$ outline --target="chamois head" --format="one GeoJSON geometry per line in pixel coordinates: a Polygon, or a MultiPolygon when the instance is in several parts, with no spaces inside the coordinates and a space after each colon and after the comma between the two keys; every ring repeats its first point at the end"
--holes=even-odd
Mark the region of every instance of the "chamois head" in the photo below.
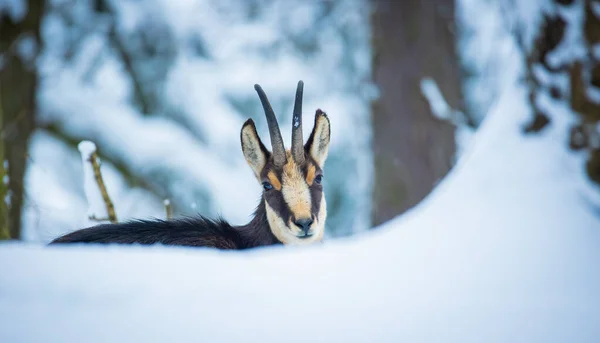
{"type": "Polygon", "coordinates": [[[259,85],[254,85],[265,112],[271,139],[272,153],[265,147],[258,135],[254,122],[250,119],[245,122],[241,131],[241,141],[243,153],[248,164],[263,187],[262,200],[265,204],[266,214],[270,229],[277,239],[285,244],[305,244],[320,241],[323,236],[326,217],[326,203],[322,185],[323,167],[328,154],[330,138],[330,123],[326,114],[319,109],[316,111],[314,127],[306,144],[303,144],[302,125],[302,108],[303,82],[299,81],[297,88],[293,113],[292,132],[292,145],[290,150],[285,150],[278,124],[273,110],[263,90],[259,85]]]}

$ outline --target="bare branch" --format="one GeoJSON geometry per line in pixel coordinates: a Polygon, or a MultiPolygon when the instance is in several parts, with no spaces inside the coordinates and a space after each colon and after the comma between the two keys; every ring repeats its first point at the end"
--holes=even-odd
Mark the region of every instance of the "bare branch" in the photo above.
{"type": "Polygon", "coordinates": [[[150,99],[145,95],[142,79],[138,70],[135,66],[124,41],[120,36],[117,29],[117,24],[115,18],[116,14],[109,1],[103,0],[99,0],[98,4],[100,9],[108,13],[112,16],[112,22],[109,29],[108,36],[111,43],[122,62],[128,74],[131,78],[135,99],[140,105],[142,113],[146,115],[151,113],[151,108],[150,99]]]}
{"type": "Polygon", "coordinates": [[[100,164],[95,151],[94,153],[89,156],[89,161],[92,165],[94,173],[94,177],[101,193],[103,199],[106,206],[106,210],[108,214],[108,218],[111,223],[118,223],[117,218],[112,200],[111,200],[104,183],[100,168],[100,164]]]}
{"type": "Polygon", "coordinates": [[[111,223],[117,223],[117,218],[112,200],[111,200],[104,182],[101,171],[101,162],[98,156],[96,146],[93,142],[84,140],[78,144],[78,149],[81,154],[83,164],[84,180],[84,187],[89,206],[88,215],[92,220],[99,220],[98,218],[106,216],[111,223]]]}

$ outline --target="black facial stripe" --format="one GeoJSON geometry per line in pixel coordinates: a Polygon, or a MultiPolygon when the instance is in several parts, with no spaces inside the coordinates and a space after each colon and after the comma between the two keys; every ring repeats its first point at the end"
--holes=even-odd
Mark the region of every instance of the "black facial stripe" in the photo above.
{"type": "MultiPolygon", "coordinates": [[[[320,209],[320,205],[323,191],[322,186],[313,181],[313,185],[309,185],[309,189],[311,197],[311,212],[314,217],[318,217],[320,209]]],[[[323,173],[321,169],[313,158],[307,153],[307,160],[310,161],[303,166],[303,171],[305,178],[308,173],[309,166],[315,166],[315,176],[323,173]]]]}
{"type": "Polygon", "coordinates": [[[277,176],[279,180],[281,180],[280,176],[277,172],[277,171],[274,167],[272,162],[272,158],[270,155],[269,158],[265,166],[261,172],[261,178],[265,180],[266,181],[268,180],[267,176],[269,172],[269,171],[273,171],[277,176]]]}
{"type": "Polygon", "coordinates": [[[274,210],[277,215],[287,224],[291,217],[292,217],[292,213],[289,207],[285,201],[281,192],[273,190],[265,193],[265,199],[270,207],[274,210]]]}
{"type": "Polygon", "coordinates": [[[320,208],[320,205],[322,197],[322,188],[319,186],[312,186],[311,188],[310,186],[311,202],[312,206],[311,210],[312,214],[316,217],[318,217],[320,208]]]}

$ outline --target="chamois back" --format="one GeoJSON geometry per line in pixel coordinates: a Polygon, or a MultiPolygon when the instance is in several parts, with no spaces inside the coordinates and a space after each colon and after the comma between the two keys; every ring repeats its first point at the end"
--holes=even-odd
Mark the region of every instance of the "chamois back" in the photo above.
{"type": "Polygon", "coordinates": [[[138,220],[117,224],[103,224],[69,233],[54,240],[49,244],[72,243],[97,243],[134,244],[149,245],[154,244],[213,247],[220,249],[246,249],[247,245],[239,233],[232,226],[222,219],[213,220],[200,216],[196,218],[187,218],[167,221],[163,220],[138,220]]]}

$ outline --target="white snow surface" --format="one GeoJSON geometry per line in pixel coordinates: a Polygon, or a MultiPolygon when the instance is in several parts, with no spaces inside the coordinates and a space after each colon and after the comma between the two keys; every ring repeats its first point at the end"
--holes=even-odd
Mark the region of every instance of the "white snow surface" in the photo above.
{"type": "MultiPolygon", "coordinates": [[[[425,200],[409,212],[370,232],[309,247],[271,247],[245,252],[154,246],[42,246],[30,243],[0,243],[0,261],[9,261],[0,273],[0,342],[168,342],[195,341],[222,342],[589,342],[600,342],[600,248],[600,196],[584,175],[584,155],[567,150],[569,124],[577,118],[562,104],[542,95],[538,101],[551,118],[551,124],[538,134],[523,137],[520,127],[532,118],[520,77],[519,59],[505,34],[494,38],[499,65],[493,63],[489,101],[480,102],[491,108],[478,130],[468,142],[456,166],[425,200]]],[[[33,136],[32,158],[38,162],[29,168],[30,190],[42,204],[54,204],[43,218],[53,217],[53,222],[65,221],[74,212],[83,213],[84,196],[72,180],[83,173],[76,153],[64,148],[65,143],[42,131],[33,136]],[[46,160],[59,160],[66,167],[59,173],[48,173],[46,160]]],[[[70,129],[93,132],[95,122],[115,120],[117,109],[125,122],[138,123],[140,129],[152,135],[167,124],[160,118],[142,121],[135,112],[108,103],[97,109],[79,103],[95,119],[86,124],[75,116],[68,117],[70,129]]],[[[139,189],[131,189],[110,163],[104,163],[107,186],[117,192],[115,205],[132,213],[131,205],[164,213],[163,203],[139,189]]],[[[141,168],[150,157],[136,157],[134,150],[148,147],[131,141],[132,149],[119,149],[119,143],[105,137],[102,141],[141,168]]],[[[26,216],[33,230],[49,237],[53,228],[40,224],[33,209],[26,216]]],[[[192,139],[177,126],[161,136],[162,140],[192,139]]],[[[214,160],[205,147],[190,144],[203,159],[214,160]]],[[[291,31],[300,30],[307,24],[300,20],[287,23],[291,31]]],[[[65,103],[54,103],[55,110],[63,110],[76,96],[66,97],[65,103]]],[[[129,137],[115,124],[116,141],[129,137]]],[[[498,34],[493,29],[476,33],[488,38],[498,34]]],[[[232,45],[223,45],[215,54],[225,54],[232,45]]],[[[134,22],[135,10],[122,13],[134,22]]],[[[176,155],[170,163],[187,163],[176,155]]],[[[490,20],[490,28],[500,25],[498,19],[490,20]]],[[[221,185],[218,175],[205,175],[221,185]]],[[[462,4],[475,6],[472,0],[462,0],[462,4]]],[[[344,123],[347,128],[355,124],[350,119],[344,123]]],[[[490,19],[483,10],[480,20],[490,19]]],[[[182,1],[179,13],[186,14],[182,1]]],[[[472,44],[468,54],[477,52],[472,44]]]]}
{"type": "Polygon", "coordinates": [[[222,342],[402,342],[598,342],[600,338],[600,268],[600,215],[592,210],[600,204],[592,195],[582,170],[582,157],[569,151],[566,142],[570,114],[558,104],[553,104],[552,124],[537,136],[523,136],[519,126],[530,117],[525,90],[512,78],[455,168],[424,201],[408,213],[368,233],[304,248],[285,247],[265,248],[243,253],[190,248],[69,246],[43,247],[29,243],[3,243],[0,247],[0,260],[9,261],[0,274],[0,342],[130,342],[199,341],[222,342]]]}

